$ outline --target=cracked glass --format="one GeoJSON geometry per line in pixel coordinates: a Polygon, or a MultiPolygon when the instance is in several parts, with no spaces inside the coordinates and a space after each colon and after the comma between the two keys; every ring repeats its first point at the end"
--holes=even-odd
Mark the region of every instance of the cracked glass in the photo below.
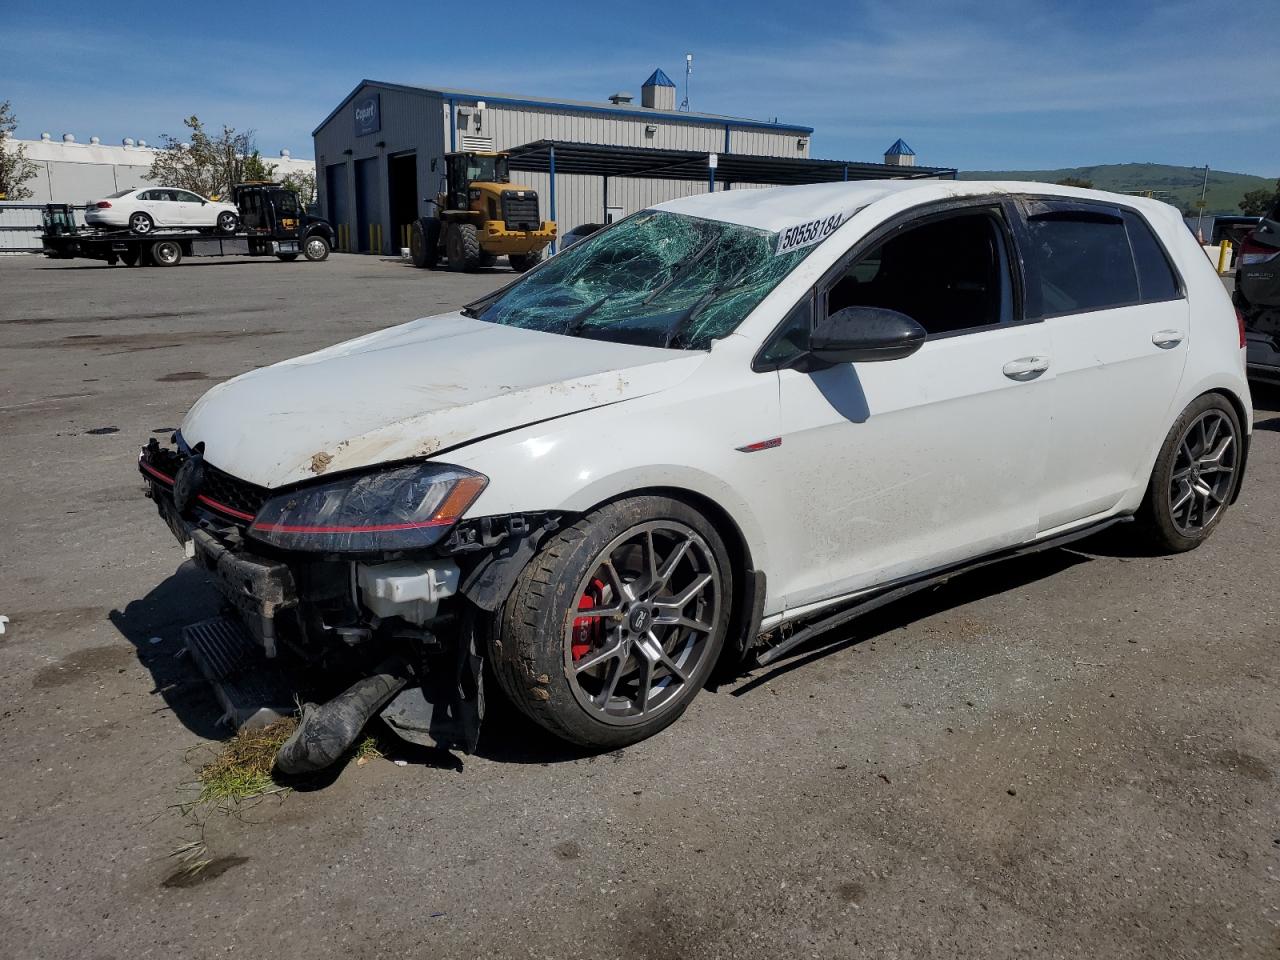
{"type": "Polygon", "coordinates": [[[524,278],[467,308],[466,314],[490,322],[560,334],[652,346],[707,350],[713,340],[729,335],[763,299],[815,246],[810,246],[775,255],[779,234],[765,230],[662,211],[643,211],[573,245],[524,278]]]}

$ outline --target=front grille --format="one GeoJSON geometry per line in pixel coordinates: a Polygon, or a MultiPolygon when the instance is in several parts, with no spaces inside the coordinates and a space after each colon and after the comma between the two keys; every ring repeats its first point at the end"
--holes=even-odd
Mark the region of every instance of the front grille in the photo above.
{"type": "Polygon", "coordinates": [[[535,191],[502,191],[502,211],[506,229],[523,231],[536,230],[540,227],[540,220],[537,195],[535,191]]]}
{"type": "Polygon", "coordinates": [[[206,461],[199,493],[211,500],[246,514],[256,515],[270,495],[267,489],[248,483],[214,467],[206,461]]]}

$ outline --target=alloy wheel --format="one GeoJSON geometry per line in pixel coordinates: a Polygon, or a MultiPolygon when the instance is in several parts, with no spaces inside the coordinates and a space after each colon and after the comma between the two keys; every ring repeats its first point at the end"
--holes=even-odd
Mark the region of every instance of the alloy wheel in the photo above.
{"type": "Polygon", "coordinates": [[[594,718],[614,726],[644,722],[677,704],[690,685],[696,682],[710,648],[722,601],[720,571],[711,548],[694,529],[676,520],[661,520],[639,524],[617,537],[598,555],[576,591],[577,609],[571,613],[564,640],[565,666],[576,699],[594,718]]]}
{"type": "Polygon", "coordinates": [[[1214,520],[1225,506],[1230,495],[1238,458],[1238,445],[1235,428],[1225,412],[1211,409],[1203,413],[1188,426],[1179,440],[1170,480],[1168,495],[1171,520],[1179,533],[1187,537],[1198,537],[1214,520]]]}

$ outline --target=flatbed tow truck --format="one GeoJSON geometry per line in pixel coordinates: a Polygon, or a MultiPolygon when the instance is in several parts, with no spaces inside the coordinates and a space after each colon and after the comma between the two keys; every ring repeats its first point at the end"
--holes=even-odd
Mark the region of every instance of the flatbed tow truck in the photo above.
{"type": "Polygon", "coordinates": [[[236,185],[231,193],[240,212],[240,224],[235,235],[205,234],[193,229],[157,230],[141,236],[124,229],[103,229],[78,226],[69,204],[46,204],[43,216],[43,255],[55,259],[83,258],[104,261],[110,265],[175,266],[185,257],[274,256],[283,261],[292,261],[302,256],[311,261],[325,261],[335,243],[336,233],[330,222],[306,213],[296,192],[276,183],[256,182],[236,185]]]}

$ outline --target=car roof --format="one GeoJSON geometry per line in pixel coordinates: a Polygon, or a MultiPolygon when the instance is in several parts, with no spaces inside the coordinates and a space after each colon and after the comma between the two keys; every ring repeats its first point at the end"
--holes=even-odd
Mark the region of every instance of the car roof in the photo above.
{"type": "Polygon", "coordinates": [[[826,183],[758,189],[739,189],[692,195],[656,205],[654,209],[743,225],[776,232],[790,226],[840,213],[847,219],[853,212],[890,197],[898,197],[909,207],[948,199],[982,196],[1045,195],[1110,203],[1142,208],[1168,206],[1150,199],[1031,181],[962,181],[929,179],[913,180],[894,179],[826,183]]]}

